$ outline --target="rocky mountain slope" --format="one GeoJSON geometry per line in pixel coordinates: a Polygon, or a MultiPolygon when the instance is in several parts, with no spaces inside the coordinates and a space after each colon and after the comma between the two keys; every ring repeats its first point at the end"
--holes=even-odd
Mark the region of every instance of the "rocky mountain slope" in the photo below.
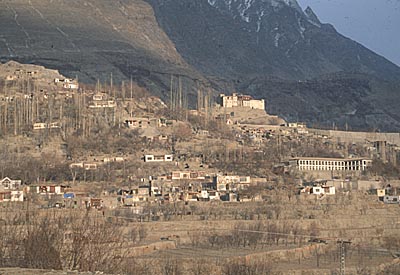
{"type": "Polygon", "coordinates": [[[283,78],[299,79],[313,77],[328,73],[342,71],[368,73],[391,79],[399,79],[399,68],[361,45],[339,34],[332,25],[322,24],[310,7],[304,13],[295,0],[219,0],[197,1],[148,0],[153,6],[160,24],[175,44],[180,54],[194,66],[205,73],[241,78],[256,75],[266,74],[283,78]]]}
{"type": "Polygon", "coordinates": [[[167,89],[163,80],[164,74],[172,73],[179,74],[189,74],[193,77],[202,77],[189,67],[176,50],[174,45],[163,31],[159,28],[151,6],[140,0],[111,1],[105,0],[28,0],[16,0],[14,1],[0,1],[0,59],[4,62],[11,59],[24,63],[34,63],[57,69],[62,73],[71,77],[78,76],[81,81],[88,82],[94,82],[98,79],[105,81],[110,81],[111,73],[115,82],[132,77],[137,82],[154,87],[154,92],[160,95],[161,91],[167,89]]]}
{"type": "Polygon", "coordinates": [[[131,78],[150,89],[153,93],[167,100],[171,74],[182,75],[184,91],[191,93],[193,102],[198,82],[212,86],[216,92],[230,92],[235,89],[267,99],[267,111],[280,115],[289,120],[304,120],[310,123],[327,126],[334,124],[342,127],[346,124],[356,129],[400,130],[400,110],[396,107],[400,99],[400,68],[354,41],[339,34],[332,25],[321,23],[310,7],[303,12],[295,0],[136,0],[109,1],[105,0],[26,0],[0,1],[0,60],[5,61],[12,59],[59,69],[62,73],[72,77],[76,75],[83,81],[109,80],[111,72],[115,81],[131,78]]]}

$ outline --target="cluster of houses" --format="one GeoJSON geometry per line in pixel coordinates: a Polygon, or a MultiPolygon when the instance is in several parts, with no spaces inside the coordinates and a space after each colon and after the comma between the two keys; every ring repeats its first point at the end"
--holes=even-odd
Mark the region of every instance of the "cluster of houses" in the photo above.
{"type": "MultiPolygon", "coordinates": [[[[47,207],[88,208],[102,209],[104,207],[137,206],[143,203],[157,203],[161,204],[180,201],[190,202],[199,201],[214,201],[214,200],[231,202],[262,201],[263,199],[260,192],[251,193],[247,192],[251,186],[255,186],[259,184],[269,184],[266,178],[253,178],[249,176],[210,174],[205,171],[176,170],[166,175],[154,177],[150,176],[147,180],[142,178],[139,183],[130,188],[124,188],[111,192],[105,192],[99,197],[90,196],[88,192],[73,188],[67,185],[48,184],[23,186],[20,180],[13,180],[7,177],[0,181],[0,202],[23,202],[34,198],[38,198],[47,203],[47,207]]],[[[314,196],[319,199],[335,195],[338,189],[343,190],[375,190],[378,199],[386,204],[400,204],[399,189],[389,185],[384,188],[379,188],[382,184],[377,182],[361,181],[357,182],[333,180],[322,180],[320,181],[304,182],[298,190],[298,195],[309,196],[314,196]]],[[[111,159],[105,161],[116,161],[111,159]]]]}
{"type": "Polygon", "coordinates": [[[141,202],[155,201],[161,203],[177,201],[210,201],[214,200],[229,201],[243,201],[247,199],[246,197],[239,197],[239,190],[245,190],[252,182],[250,176],[224,175],[210,175],[203,171],[172,171],[169,175],[157,177],[150,177],[149,182],[131,189],[122,189],[118,191],[118,202],[125,206],[131,206],[141,202]]]}
{"type": "MultiPolygon", "coordinates": [[[[81,161],[70,163],[69,168],[72,170],[80,170],[78,169],[87,170],[96,170],[101,166],[105,164],[114,163],[122,163],[126,161],[127,160],[123,157],[103,157],[105,158],[97,159],[97,158],[92,161],[81,161]]],[[[151,154],[147,154],[142,157],[143,162],[150,163],[171,162],[174,160],[174,156],[171,154],[156,154],[158,155],[151,154]]]]}
{"type": "MultiPolygon", "coordinates": [[[[164,203],[178,201],[211,201],[216,200],[233,202],[258,201],[262,201],[261,193],[249,194],[249,187],[254,186],[260,183],[266,186],[270,183],[266,179],[252,178],[248,176],[209,174],[204,171],[188,171],[174,171],[167,175],[155,177],[149,177],[149,181],[142,180],[142,185],[131,189],[120,190],[118,194],[118,201],[120,205],[127,206],[137,205],[141,202],[155,202],[164,203]]],[[[387,204],[400,204],[400,197],[397,193],[397,189],[392,187],[380,188],[381,183],[377,182],[357,180],[356,181],[346,180],[318,180],[320,181],[304,182],[298,186],[298,195],[313,197],[320,199],[337,194],[337,190],[346,191],[368,191],[375,190],[379,200],[387,204]]]]}
{"type": "MultiPolygon", "coordinates": [[[[6,75],[5,80],[8,81],[14,81],[20,79],[25,79],[26,77],[26,76],[34,78],[35,77],[40,73],[36,70],[26,70],[19,68],[15,68],[11,74],[6,75]]],[[[12,67],[16,63],[11,61],[11,62],[7,63],[12,67]]]]}
{"type": "Polygon", "coordinates": [[[103,199],[92,197],[91,198],[87,192],[73,190],[70,186],[64,185],[48,184],[23,186],[20,180],[13,180],[7,177],[0,181],[0,203],[9,202],[23,202],[31,199],[35,196],[44,203],[46,207],[54,207],[85,208],[94,208],[99,209],[103,207],[103,199]],[[49,204],[50,200],[54,203],[49,204]]]}
{"type": "Polygon", "coordinates": [[[92,208],[100,209],[105,206],[112,207],[112,205],[131,206],[136,205],[141,202],[158,202],[160,203],[178,201],[208,201],[212,200],[233,201],[244,200],[238,196],[238,190],[243,190],[251,184],[251,178],[247,176],[217,175],[209,175],[203,171],[173,171],[168,176],[150,177],[147,184],[143,178],[142,185],[133,188],[121,189],[115,194],[108,194],[100,198],[89,196],[88,192],[74,190],[71,186],[63,185],[49,184],[22,186],[21,180],[12,180],[7,177],[0,181],[0,202],[22,202],[34,198],[40,198],[44,201],[53,202],[46,207],[92,208]]]}
{"type": "MultiPolygon", "coordinates": [[[[155,200],[162,201],[173,201],[177,200],[190,201],[208,201],[212,200],[231,201],[242,201],[248,199],[256,199],[243,196],[244,192],[239,192],[249,188],[253,182],[249,176],[226,175],[210,175],[203,171],[174,171],[166,176],[152,177],[147,184],[141,184],[134,188],[121,189],[117,195],[117,202],[123,205],[133,205],[137,203],[155,200]]],[[[350,156],[346,158],[293,157],[283,164],[283,171],[289,171],[293,169],[301,173],[315,172],[319,173],[326,172],[333,177],[334,172],[362,172],[372,165],[372,160],[368,158],[354,157],[350,156]]],[[[102,207],[104,202],[100,199],[90,198],[85,195],[72,192],[65,186],[29,186],[25,188],[21,188],[21,181],[15,181],[5,178],[0,183],[0,201],[24,201],[24,194],[56,195],[62,197],[64,201],[73,202],[68,204],[102,207]],[[78,203],[76,198],[83,198],[78,203]]],[[[240,125],[236,128],[236,140],[240,144],[245,139],[262,142],[276,137],[278,142],[282,142],[281,137],[286,137],[289,141],[296,139],[301,141],[301,137],[311,136],[305,123],[296,122],[278,126],[240,125]]],[[[152,137],[148,140],[168,141],[170,136],[159,134],[147,134],[149,129],[172,126],[177,121],[154,117],[130,117],[123,120],[127,128],[140,130],[145,137],[152,137]]],[[[226,108],[243,107],[251,109],[265,109],[265,100],[257,100],[247,95],[234,94],[230,96],[221,94],[221,106],[226,108]]],[[[99,166],[108,163],[122,163],[126,160],[122,157],[106,157],[100,160],[75,162],[70,164],[70,170],[97,170],[99,166]]],[[[338,187],[333,184],[322,183],[302,186],[300,194],[314,195],[321,197],[335,195],[338,187]]],[[[89,104],[89,108],[113,108],[117,106],[115,101],[104,93],[94,93],[89,104]]],[[[169,163],[174,161],[174,154],[144,154],[141,159],[146,163],[153,163],[157,165],[163,163],[169,163]]],[[[392,147],[384,141],[374,141],[371,147],[376,156],[385,159],[392,147]]],[[[386,203],[398,203],[400,198],[395,194],[384,192],[378,190],[380,200],[386,203]]],[[[61,128],[60,122],[36,123],[32,126],[34,130],[52,129],[61,128]]],[[[59,85],[74,84],[74,79],[56,79],[53,81],[59,85]]],[[[209,130],[193,129],[195,134],[201,136],[210,136],[209,130]]],[[[219,117],[228,121],[230,116],[224,114],[219,117]]],[[[67,89],[79,89],[69,85],[67,89]]]]}

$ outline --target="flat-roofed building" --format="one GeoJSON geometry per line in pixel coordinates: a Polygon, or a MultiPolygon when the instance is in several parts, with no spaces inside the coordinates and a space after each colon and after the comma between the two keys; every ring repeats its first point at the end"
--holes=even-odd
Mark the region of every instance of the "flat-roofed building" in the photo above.
{"type": "Polygon", "coordinates": [[[173,160],[173,155],[167,154],[163,155],[145,155],[144,158],[144,162],[172,162],[173,160]]]}
{"type": "Polygon", "coordinates": [[[337,158],[325,158],[305,157],[295,158],[295,159],[291,160],[291,163],[296,165],[297,169],[301,171],[363,171],[367,169],[372,164],[372,160],[368,159],[360,158],[351,158],[347,159],[337,158]]]}
{"type": "Polygon", "coordinates": [[[227,108],[240,107],[244,107],[254,109],[259,109],[264,110],[265,108],[265,103],[264,99],[257,100],[252,97],[248,95],[245,95],[234,93],[231,96],[223,94],[220,95],[221,101],[221,106],[227,108]]]}

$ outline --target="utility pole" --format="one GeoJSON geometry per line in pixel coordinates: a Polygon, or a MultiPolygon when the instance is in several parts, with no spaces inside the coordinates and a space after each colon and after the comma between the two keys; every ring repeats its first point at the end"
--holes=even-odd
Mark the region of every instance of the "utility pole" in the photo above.
{"type": "Polygon", "coordinates": [[[345,267],[346,249],[346,245],[351,244],[351,241],[338,240],[337,243],[339,247],[340,266],[340,275],[345,275],[345,267]]]}

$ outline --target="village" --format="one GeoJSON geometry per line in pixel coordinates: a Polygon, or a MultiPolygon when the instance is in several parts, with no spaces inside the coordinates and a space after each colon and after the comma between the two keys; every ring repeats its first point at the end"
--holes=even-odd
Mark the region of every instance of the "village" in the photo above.
{"type": "MultiPolygon", "coordinates": [[[[353,221],[366,228],[358,244],[375,235],[374,243],[378,247],[397,230],[397,225],[381,230],[379,239],[374,232],[380,227],[365,224],[366,215],[376,215],[386,209],[392,216],[380,215],[381,222],[391,220],[400,204],[400,133],[356,132],[313,128],[302,122],[288,122],[277,116],[265,113],[267,101],[236,92],[224,91],[229,95],[212,96],[209,91],[198,91],[196,109],[191,109],[179,83],[171,79],[170,104],[148,94],[145,89],[132,82],[117,86],[111,82],[88,87],[74,79],[65,78],[57,72],[41,67],[11,62],[1,65],[2,89],[0,96],[0,132],[1,140],[0,219],[6,221],[10,212],[21,213],[34,211],[38,213],[92,213],[96,219],[103,217],[118,222],[146,223],[146,232],[135,245],[145,246],[162,241],[173,241],[173,250],[195,242],[188,228],[194,229],[199,222],[206,221],[213,224],[213,230],[229,230],[224,227],[235,228],[234,220],[270,220],[277,223],[276,231],[294,236],[293,245],[302,247],[309,244],[320,246],[331,240],[359,238],[356,232],[345,231],[352,222],[343,220],[338,232],[328,230],[332,225],[320,218],[328,213],[335,217],[348,208],[360,213],[360,218],[353,221]],[[284,218],[307,220],[298,225],[301,230],[295,233],[289,229],[279,229],[284,218]],[[164,232],[155,230],[161,226],[158,222],[175,222],[178,218],[188,224],[164,232]],[[296,236],[301,232],[307,238],[297,245],[296,236]],[[217,225],[217,219],[227,220],[225,225],[217,225]]],[[[145,255],[171,249],[156,247],[153,252],[134,252],[146,262],[145,255]]],[[[379,262],[371,264],[377,266],[388,260],[386,253],[379,262]]],[[[322,251],[310,253],[309,258],[317,257],[322,251]]],[[[275,244],[281,249],[284,243],[278,239],[275,244]]],[[[249,223],[240,230],[253,230],[249,223]]],[[[396,248],[384,250],[390,253],[400,251],[396,248]]],[[[334,244],[327,255],[337,248],[334,244]]],[[[210,237],[205,237],[213,247],[210,237]]]]}

